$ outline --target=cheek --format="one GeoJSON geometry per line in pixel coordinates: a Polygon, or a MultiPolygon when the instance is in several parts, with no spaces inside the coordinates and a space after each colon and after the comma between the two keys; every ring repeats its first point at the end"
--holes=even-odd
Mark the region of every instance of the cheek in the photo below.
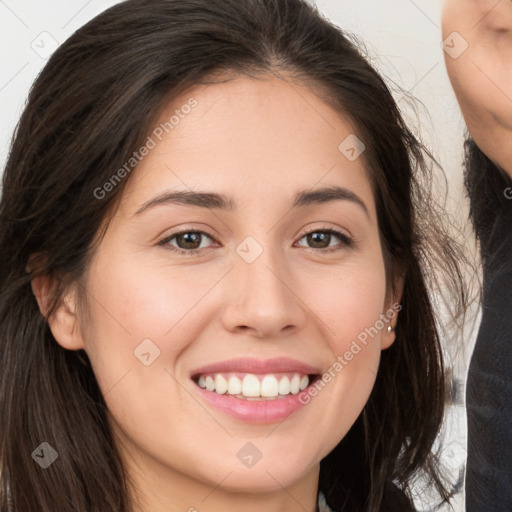
{"type": "Polygon", "coordinates": [[[136,258],[116,258],[116,266],[100,263],[90,272],[89,285],[90,295],[97,299],[92,301],[92,310],[96,315],[95,325],[99,326],[98,333],[109,332],[114,335],[112,342],[121,338],[128,344],[148,338],[160,339],[171,336],[185,325],[200,327],[203,317],[194,314],[205,293],[219,281],[222,272],[204,272],[192,266],[180,269],[163,265],[143,264],[136,258]]]}
{"type": "Polygon", "coordinates": [[[512,104],[507,97],[512,97],[512,70],[508,73],[504,73],[498,65],[493,67],[492,58],[479,59],[487,64],[481,65],[482,71],[466,60],[464,64],[456,64],[448,68],[451,72],[453,87],[468,125],[475,130],[484,131],[486,125],[498,124],[511,130],[512,126],[512,104]]]}
{"type": "Polygon", "coordinates": [[[457,32],[459,39],[450,40],[453,44],[460,45],[461,51],[464,44],[468,47],[462,54],[452,58],[447,51],[444,56],[448,73],[470,131],[484,136],[493,127],[505,127],[512,130],[512,105],[510,101],[512,94],[512,68],[510,64],[512,57],[512,33],[498,30],[505,22],[505,16],[509,11],[497,11],[495,2],[475,2],[470,6],[455,0],[447,1],[443,15],[443,40],[449,38],[453,32],[457,32]]]}
{"type": "Polygon", "coordinates": [[[375,259],[365,265],[358,264],[351,267],[330,271],[323,279],[319,276],[314,280],[319,286],[312,287],[307,295],[307,303],[321,321],[317,323],[324,328],[322,335],[329,345],[329,351],[332,356],[318,386],[310,397],[323,403],[320,407],[326,411],[324,419],[331,429],[338,431],[338,436],[342,436],[359,414],[367,400],[372,389],[378,369],[381,350],[381,337],[389,323],[385,317],[386,281],[383,261],[375,259]],[[335,411],[343,411],[342,415],[335,411]]]}
{"type": "Polygon", "coordinates": [[[201,298],[212,288],[222,275],[189,270],[185,272],[162,266],[137,264],[137,258],[115,257],[115,265],[107,258],[98,259],[88,275],[87,296],[89,320],[83,328],[87,351],[101,389],[106,393],[128,372],[131,380],[153,379],[153,374],[147,371],[151,368],[172,368],[179,356],[204,329],[208,320],[201,312],[201,298]]]}
{"type": "Polygon", "coordinates": [[[145,454],[168,465],[172,457],[172,465],[185,471],[190,465],[201,468],[204,458],[189,447],[198,445],[203,453],[209,448],[207,435],[203,444],[199,441],[205,433],[218,436],[224,434],[216,423],[201,427],[206,420],[211,420],[184,388],[177,361],[205,327],[204,315],[195,313],[200,309],[202,295],[218,281],[212,274],[205,276],[199,271],[197,281],[189,279],[192,271],[188,274],[163,267],[137,266],[132,258],[115,257],[115,265],[106,260],[98,260],[88,275],[88,310],[90,321],[84,328],[87,350],[97,380],[107,405],[111,422],[127,448],[136,447],[135,457],[145,454]],[[168,436],[171,428],[175,436],[168,436]]]}
{"type": "Polygon", "coordinates": [[[381,258],[376,257],[366,261],[359,261],[355,257],[353,262],[347,265],[333,266],[328,270],[322,269],[302,283],[304,300],[323,322],[325,338],[330,342],[332,350],[336,353],[340,353],[345,350],[348,344],[367,328],[372,327],[383,313],[386,295],[386,285],[384,264],[381,258]],[[314,286],[305,287],[306,283],[315,283],[314,286]]]}
{"type": "Polygon", "coordinates": [[[457,69],[452,76],[452,82],[466,125],[471,136],[482,151],[496,164],[502,167],[508,174],[512,176],[512,147],[509,142],[512,135],[512,104],[505,95],[512,98],[512,75],[508,82],[498,89],[498,79],[492,81],[473,66],[472,72],[465,67],[457,69]]]}

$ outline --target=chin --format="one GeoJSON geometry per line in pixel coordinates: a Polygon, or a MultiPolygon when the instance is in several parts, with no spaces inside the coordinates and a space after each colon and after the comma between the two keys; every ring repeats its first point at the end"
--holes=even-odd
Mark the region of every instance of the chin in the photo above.
{"type": "Polygon", "coordinates": [[[298,472],[300,468],[296,467],[271,465],[271,467],[262,467],[258,469],[254,467],[250,469],[238,468],[234,471],[231,467],[232,472],[222,484],[223,489],[230,492],[251,493],[255,493],[259,494],[276,492],[289,487],[295,483],[303,477],[306,471],[298,472]]]}

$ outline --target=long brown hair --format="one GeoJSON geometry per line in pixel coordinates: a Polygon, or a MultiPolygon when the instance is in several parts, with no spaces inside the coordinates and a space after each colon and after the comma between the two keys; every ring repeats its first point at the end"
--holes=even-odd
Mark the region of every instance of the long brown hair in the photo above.
{"type": "Polygon", "coordinates": [[[367,148],[363,155],[373,187],[390,290],[400,275],[405,279],[395,343],[383,353],[374,389],[360,417],[340,444],[321,462],[319,486],[333,510],[351,509],[377,511],[386,505],[388,485],[393,481],[407,491],[412,477],[420,471],[426,472],[444,500],[447,496],[431,449],[442,419],[445,390],[441,346],[430,297],[435,268],[445,268],[445,281],[464,304],[464,291],[457,261],[459,254],[444,229],[441,216],[428,187],[432,165],[429,155],[405,124],[385,82],[369,64],[356,44],[303,0],[128,0],[112,7],[79,29],[54,53],[33,86],[15,134],[3,179],[3,195],[0,209],[0,436],[1,512],[7,511],[8,485],[16,512],[56,510],[129,512],[130,504],[126,475],[107,423],[106,406],[85,351],[66,351],[55,341],[31,291],[31,279],[44,273],[60,281],[49,316],[68,285],[81,277],[89,262],[100,228],[114,211],[130,175],[99,200],[95,194],[145,141],[158,114],[169,99],[192,85],[214,80],[222,71],[251,74],[288,72],[316,89],[323,99],[352,121],[367,148]],[[42,471],[30,455],[44,440],[57,450],[59,461],[42,471]],[[42,256],[31,275],[26,272],[27,261],[34,254],[42,256]]]}

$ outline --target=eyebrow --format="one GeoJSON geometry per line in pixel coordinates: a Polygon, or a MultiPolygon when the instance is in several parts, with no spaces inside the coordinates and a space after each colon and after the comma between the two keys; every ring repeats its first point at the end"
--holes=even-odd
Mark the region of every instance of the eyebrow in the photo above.
{"type": "MultiPolygon", "coordinates": [[[[151,208],[161,205],[180,205],[210,209],[232,211],[237,209],[236,203],[232,197],[224,194],[205,192],[183,191],[166,192],[147,201],[136,211],[135,215],[139,214],[151,208]]],[[[365,203],[360,197],[350,190],[346,188],[338,186],[330,186],[312,190],[306,190],[297,192],[292,203],[292,209],[304,207],[312,205],[318,205],[334,201],[348,201],[360,206],[369,218],[369,213],[365,203]]]]}

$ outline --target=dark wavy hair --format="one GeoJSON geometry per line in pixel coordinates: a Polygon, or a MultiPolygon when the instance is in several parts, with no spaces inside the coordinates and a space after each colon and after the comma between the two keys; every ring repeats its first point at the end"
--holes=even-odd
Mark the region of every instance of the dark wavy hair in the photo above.
{"type": "Polygon", "coordinates": [[[1,512],[7,511],[9,495],[16,512],[57,511],[129,512],[131,506],[127,476],[107,421],[106,406],[86,352],[65,350],[54,340],[47,321],[69,285],[81,278],[89,262],[104,221],[114,214],[129,175],[101,200],[95,199],[94,191],[109,180],[144,141],[168,101],[192,85],[215,82],[230,73],[255,77],[271,73],[306,84],[355,126],[358,137],[367,145],[363,158],[373,188],[389,289],[393,290],[399,278],[405,279],[395,343],[383,352],[375,385],[366,406],[345,438],[321,461],[319,486],[332,509],[378,511],[389,507],[391,481],[408,494],[413,477],[422,471],[439,492],[441,501],[448,498],[432,447],[443,417],[445,386],[440,337],[430,297],[437,284],[436,270],[444,269],[443,283],[457,296],[456,304],[464,304],[464,288],[458,261],[460,253],[445,229],[442,209],[438,208],[429,184],[435,162],[405,124],[390,91],[354,41],[302,0],[127,0],[107,10],[81,28],[56,50],[35,82],[14,135],[3,179],[3,195],[0,206],[0,431],[1,512]],[[50,275],[59,283],[46,317],[41,314],[30,285],[36,275],[50,275]],[[30,455],[43,439],[58,449],[59,461],[42,472],[30,455]],[[27,261],[35,254],[41,257],[28,274],[27,261]]]}

